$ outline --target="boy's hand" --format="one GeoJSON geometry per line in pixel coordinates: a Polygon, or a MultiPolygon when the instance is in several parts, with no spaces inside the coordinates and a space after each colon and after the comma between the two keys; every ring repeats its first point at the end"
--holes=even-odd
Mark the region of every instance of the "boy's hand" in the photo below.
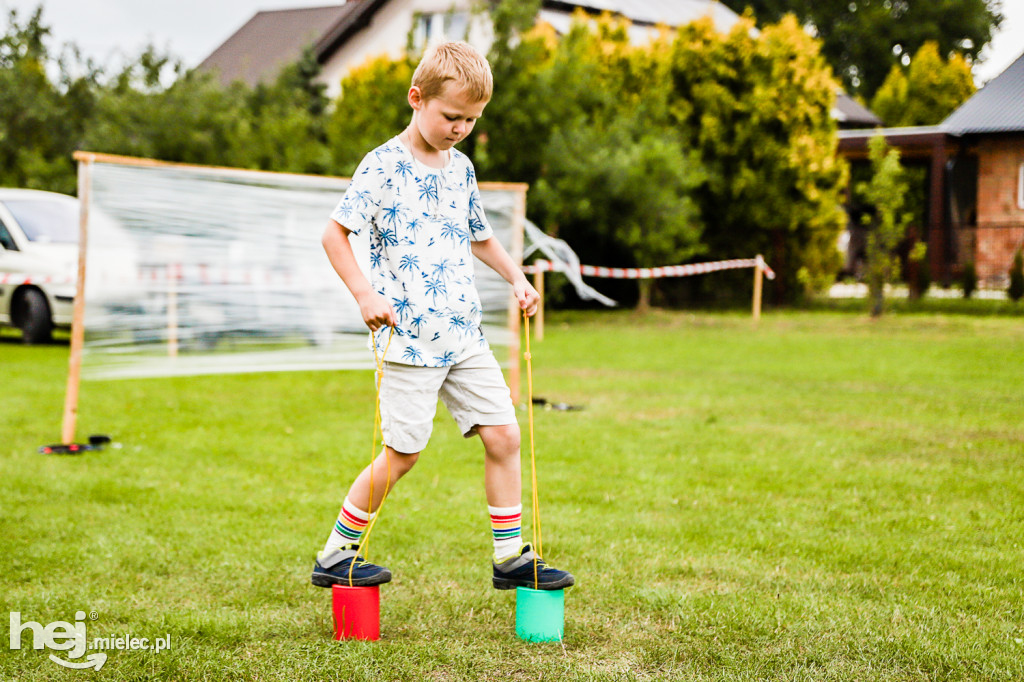
{"type": "Polygon", "coordinates": [[[536,314],[540,300],[540,295],[536,290],[524,277],[516,282],[513,286],[514,294],[521,308],[527,316],[531,317],[536,314]]]}
{"type": "Polygon", "coordinates": [[[385,297],[372,290],[357,298],[362,318],[370,330],[375,332],[385,326],[395,327],[396,323],[396,317],[393,309],[385,297]]]}

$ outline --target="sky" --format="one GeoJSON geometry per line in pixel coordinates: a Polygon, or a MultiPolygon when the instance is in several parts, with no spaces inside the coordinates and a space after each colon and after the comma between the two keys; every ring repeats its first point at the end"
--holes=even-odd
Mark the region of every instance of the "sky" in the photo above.
{"type": "MultiPolygon", "coordinates": [[[[0,0],[4,28],[9,10],[16,9],[22,20],[42,3],[44,23],[52,29],[51,51],[57,53],[62,43],[73,42],[87,55],[100,64],[116,67],[126,57],[135,57],[150,43],[181,60],[188,68],[196,65],[260,10],[331,5],[335,0],[0,0]]],[[[1024,0],[1002,0],[1002,11],[1006,19],[992,42],[985,49],[975,70],[976,82],[981,85],[1000,73],[1024,50],[1024,0]]]]}

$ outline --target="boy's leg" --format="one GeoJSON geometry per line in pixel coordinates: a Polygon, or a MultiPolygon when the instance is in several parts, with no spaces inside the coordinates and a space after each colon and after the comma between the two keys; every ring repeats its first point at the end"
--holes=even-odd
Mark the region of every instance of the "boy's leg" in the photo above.
{"type": "Polygon", "coordinates": [[[359,553],[363,532],[375,515],[388,491],[412,468],[418,457],[418,453],[404,454],[385,446],[384,451],[360,473],[350,488],[336,522],[324,548],[317,556],[311,580],[314,585],[328,587],[334,584],[360,586],[376,585],[392,580],[389,569],[366,562],[359,553]],[[371,506],[371,471],[373,480],[371,506]]]}
{"type": "Polygon", "coordinates": [[[387,569],[367,563],[358,553],[363,532],[381,505],[385,495],[412,468],[429,439],[437,402],[438,389],[446,373],[445,369],[405,367],[386,362],[380,388],[380,399],[383,439],[388,445],[357,477],[351,486],[335,525],[323,551],[318,554],[312,577],[313,585],[326,586],[338,584],[369,585],[390,581],[391,575],[387,569]],[[353,578],[353,572],[362,574],[362,583],[353,578]]]}
{"type": "Polygon", "coordinates": [[[348,492],[348,498],[356,507],[369,513],[375,513],[382,503],[386,491],[390,491],[400,478],[409,472],[418,459],[420,453],[401,453],[386,445],[384,450],[377,456],[372,464],[365,467],[353,483],[348,492]],[[372,504],[370,498],[372,484],[373,497],[372,504]]]}
{"type": "Polygon", "coordinates": [[[495,560],[500,561],[517,555],[522,544],[521,526],[522,506],[521,501],[520,440],[518,424],[478,426],[477,430],[485,449],[485,489],[491,523],[495,560]]]}
{"type": "Polygon", "coordinates": [[[495,542],[495,552],[493,585],[500,589],[535,585],[541,589],[560,589],[574,584],[573,575],[547,566],[529,545],[521,545],[521,530],[511,531],[517,526],[521,527],[521,509],[520,432],[508,387],[492,352],[472,357],[452,367],[439,394],[465,436],[480,435],[485,448],[485,486],[495,542]],[[519,545],[510,550],[512,544],[519,545]]]}
{"type": "Polygon", "coordinates": [[[365,529],[380,507],[386,491],[390,491],[401,477],[408,473],[418,458],[418,453],[410,454],[399,453],[386,446],[383,452],[360,473],[350,488],[334,527],[324,547],[324,553],[352,543],[359,544],[365,529]],[[373,494],[373,502],[371,507],[370,500],[371,486],[373,494]]]}

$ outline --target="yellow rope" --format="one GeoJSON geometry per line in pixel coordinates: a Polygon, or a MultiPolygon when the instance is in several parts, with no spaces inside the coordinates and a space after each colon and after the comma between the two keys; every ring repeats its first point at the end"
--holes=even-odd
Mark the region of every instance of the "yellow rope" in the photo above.
{"type": "Polygon", "coordinates": [[[530,445],[532,497],[532,512],[534,547],[536,557],[533,562],[534,568],[535,589],[539,588],[538,567],[537,558],[543,558],[541,525],[536,465],[534,433],[533,398],[532,371],[532,355],[530,351],[530,335],[529,316],[524,313],[525,327],[525,343],[526,349],[524,354],[527,370],[527,383],[528,393],[527,397],[529,437],[530,445]]]}
{"type": "MultiPolygon", "coordinates": [[[[372,338],[376,368],[375,384],[376,394],[374,417],[375,416],[371,447],[368,514],[371,518],[364,532],[358,552],[366,559],[369,538],[389,491],[390,481],[390,458],[388,457],[386,443],[383,450],[386,464],[386,482],[384,495],[377,509],[377,515],[373,516],[374,482],[374,463],[376,456],[376,445],[378,432],[383,444],[382,421],[380,409],[380,391],[384,368],[384,360],[395,332],[394,327],[391,327],[387,342],[383,353],[378,356],[376,337],[372,338]]],[[[352,587],[352,575],[356,561],[354,557],[350,565],[348,578],[350,587],[352,587]]]]}

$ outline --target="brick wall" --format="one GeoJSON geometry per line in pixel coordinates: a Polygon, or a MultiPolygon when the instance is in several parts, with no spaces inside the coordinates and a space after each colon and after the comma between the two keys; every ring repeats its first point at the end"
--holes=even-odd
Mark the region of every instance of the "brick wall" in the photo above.
{"type": "Polygon", "coordinates": [[[981,140],[978,147],[979,168],[977,206],[976,252],[975,259],[979,281],[988,286],[1004,286],[1014,252],[1024,245],[1024,210],[1018,204],[1020,168],[1024,161],[1024,135],[991,137],[981,140]]]}

